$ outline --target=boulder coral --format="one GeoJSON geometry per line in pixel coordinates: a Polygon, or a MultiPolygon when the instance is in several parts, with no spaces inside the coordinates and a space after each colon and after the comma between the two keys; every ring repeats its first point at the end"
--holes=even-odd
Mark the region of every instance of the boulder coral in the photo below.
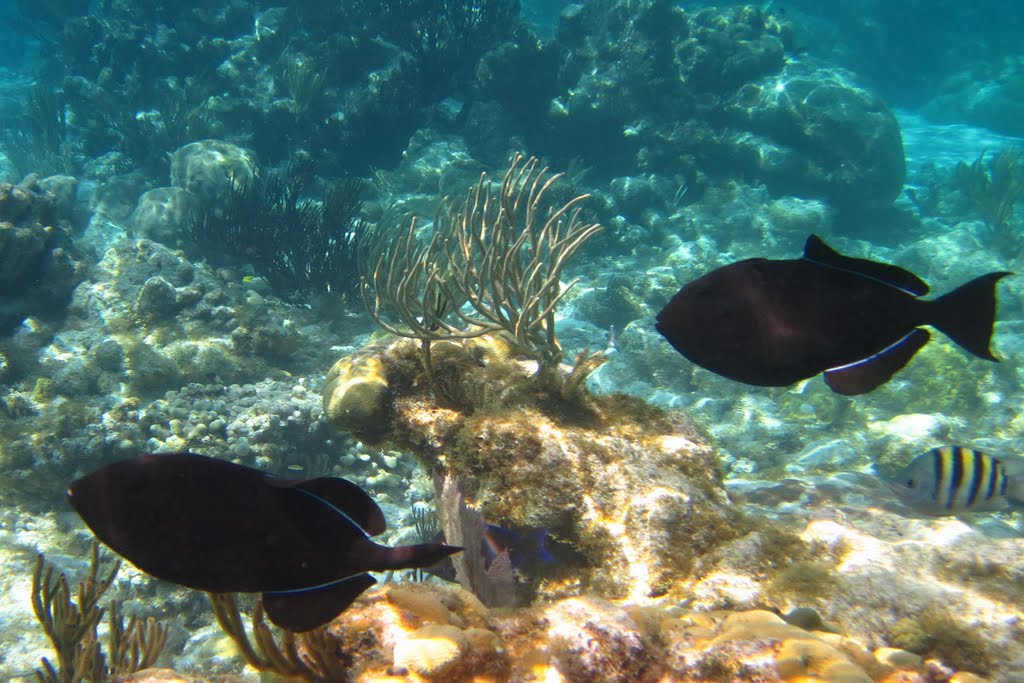
{"type": "Polygon", "coordinates": [[[199,203],[195,195],[180,187],[160,187],[148,191],[139,198],[137,205],[130,218],[130,224],[138,236],[172,246],[178,246],[190,223],[199,216],[199,203]]]}
{"type": "Polygon", "coordinates": [[[197,197],[204,207],[215,212],[227,210],[233,190],[252,184],[257,171],[255,159],[250,152],[236,145],[219,140],[208,139],[187,144],[175,151],[171,158],[171,181],[173,186],[185,189],[197,197]]]}
{"type": "Polygon", "coordinates": [[[425,677],[442,676],[450,672],[469,648],[468,640],[461,629],[452,625],[431,624],[422,627],[413,632],[405,639],[396,644],[394,651],[395,666],[403,668],[425,677]]]}
{"type": "Polygon", "coordinates": [[[371,355],[361,354],[356,356],[339,359],[327,374],[323,389],[323,407],[326,418],[337,429],[344,431],[372,432],[384,420],[388,398],[388,385],[385,366],[381,359],[371,355]]]}
{"type": "Polygon", "coordinates": [[[18,184],[0,183],[0,296],[4,303],[0,315],[0,334],[4,334],[31,315],[52,317],[55,311],[63,312],[69,295],[82,278],[84,268],[72,246],[70,218],[72,207],[68,194],[74,195],[75,180],[64,176],[41,180],[35,175],[29,175],[18,184]],[[60,192],[60,197],[48,189],[52,187],[60,192]]]}

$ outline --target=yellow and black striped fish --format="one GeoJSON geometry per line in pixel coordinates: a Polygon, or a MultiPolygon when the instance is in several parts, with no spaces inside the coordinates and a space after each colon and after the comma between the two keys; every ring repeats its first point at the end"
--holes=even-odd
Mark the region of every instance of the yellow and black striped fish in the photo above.
{"type": "Polygon", "coordinates": [[[893,487],[905,503],[924,513],[939,515],[953,515],[963,512],[995,510],[1006,506],[1008,500],[1017,498],[1015,477],[1008,473],[1004,462],[977,450],[959,446],[944,446],[919,455],[899,475],[893,487]]]}

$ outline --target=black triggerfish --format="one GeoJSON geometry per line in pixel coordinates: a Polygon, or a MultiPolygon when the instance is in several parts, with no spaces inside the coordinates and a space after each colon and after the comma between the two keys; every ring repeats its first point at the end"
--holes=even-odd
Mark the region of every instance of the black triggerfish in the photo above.
{"type": "Polygon", "coordinates": [[[807,239],[803,258],[791,260],[751,259],[723,266],[685,285],[657,316],[657,329],[680,353],[698,365],[733,380],[759,386],[785,386],[823,372],[826,383],[835,392],[849,396],[869,392],[889,380],[931,337],[922,325],[935,326],[968,352],[984,359],[996,361],[989,349],[995,318],[995,284],[1010,272],[992,272],[930,302],[919,298],[930,290],[918,276],[897,266],[841,255],[813,234],[807,239]]]}
{"type": "Polygon", "coordinates": [[[462,549],[438,543],[393,547],[381,546],[368,539],[385,531],[386,522],[377,504],[357,485],[340,478],[282,479],[252,468],[190,453],[144,455],[111,464],[73,482],[68,489],[68,501],[100,540],[139,569],[159,579],[208,592],[260,592],[269,619],[286,630],[302,632],[327,623],[346,608],[376,580],[365,572],[427,567],[462,549]]]}

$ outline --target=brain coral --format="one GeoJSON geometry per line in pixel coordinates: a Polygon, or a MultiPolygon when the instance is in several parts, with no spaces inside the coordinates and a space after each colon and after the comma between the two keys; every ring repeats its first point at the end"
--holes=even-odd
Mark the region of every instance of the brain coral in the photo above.
{"type": "Polygon", "coordinates": [[[385,367],[381,360],[372,356],[343,357],[328,371],[323,390],[323,408],[328,422],[338,430],[360,433],[373,432],[379,429],[386,416],[387,406],[388,383],[385,377],[385,367]]]}
{"type": "Polygon", "coordinates": [[[188,144],[175,151],[171,160],[171,185],[185,189],[197,196],[206,207],[214,211],[222,211],[227,208],[233,189],[251,184],[256,172],[256,165],[253,155],[248,151],[233,144],[217,140],[208,139],[188,144]]]}
{"type": "Polygon", "coordinates": [[[171,246],[175,246],[180,236],[197,214],[198,204],[196,196],[181,187],[160,187],[146,192],[139,199],[130,219],[130,224],[139,236],[171,246]]]}

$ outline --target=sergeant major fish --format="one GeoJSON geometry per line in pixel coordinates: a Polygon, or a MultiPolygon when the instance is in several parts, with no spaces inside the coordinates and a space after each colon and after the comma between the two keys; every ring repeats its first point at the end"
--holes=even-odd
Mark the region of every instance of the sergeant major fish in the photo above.
{"type": "Polygon", "coordinates": [[[987,360],[997,360],[989,350],[995,315],[995,284],[1009,272],[992,272],[930,302],[919,298],[930,291],[928,285],[911,272],[890,264],[843,256],[812,234],[806,241],[803,258],[790,260],[750,259],[723,266],[682,287],[658,315],[656,329],[684,356],[702,367],[733,380],[759,386],[785,386],[823,372],[827,385],[837,393],[848,395],[864,394],[891,379],[931,337],[923,325],[937,328],[970,353],[987,360]]]}
{"type": "Polygon", "coordinates": [[[1013,468],[1008,468],[1008,461],[1000,460],[980,451],[959,446],[944,446],[919,455],[898,475],[892,487],[903,502],[922,513],[933,515],[953,515],[965,512],[998,510],[1007,506],[1008,502],[1024,503],[1024,479],[1020,476],[1024,463],[1013,461],[1013,468]]]}

